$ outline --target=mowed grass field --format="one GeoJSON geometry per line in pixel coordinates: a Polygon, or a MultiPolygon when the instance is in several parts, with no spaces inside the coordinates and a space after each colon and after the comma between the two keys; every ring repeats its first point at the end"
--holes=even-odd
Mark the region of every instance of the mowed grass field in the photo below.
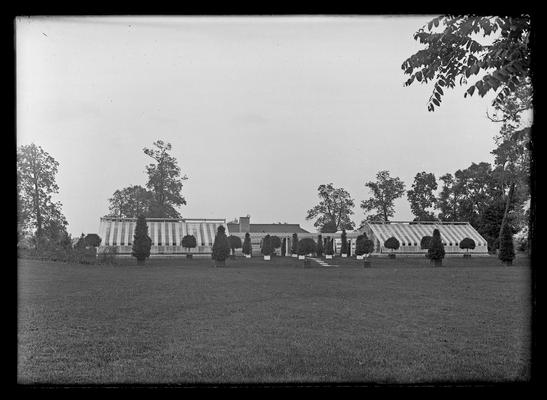
{"type": "Polygon", "coordinates": [[[405,383],[526,381],[530,378],[531,338],[531,270],[527,259],[518,259],[511,268],[502,266],[496,258],[446,258],[442,268],[434,268],[424,259],[373,259],[373,267],[365,270],[357,260],[335,259],[338,268],[322,267],[312,261],[309,269],[295,259],[277,257],[268,263],[258,258],[228,260],[226,268],[214,268],[210,259],[189,259],[149,260],[145,266],[136,266],[133,259],[122,260],[119,265],[101,266],[18,260],[18,383],[71,384],[341,382],[405,383]]]}

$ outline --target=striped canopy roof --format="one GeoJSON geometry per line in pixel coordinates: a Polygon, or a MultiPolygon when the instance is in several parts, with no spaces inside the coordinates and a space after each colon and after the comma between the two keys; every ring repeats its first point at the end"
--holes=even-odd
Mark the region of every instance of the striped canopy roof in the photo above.
{"type": "Polygon", "coordinates": [[[468,223],[463,223],[459,222],[453,223],[440,222],[424,223],[394,222],[388,223],[367,223],[367,225],[375,236],[379,239],[382,244],[390,237],[394,237],[398,239],[401,244],[419,246],[423,236],[432,236],[434,229],[438,229],[441,235],[441,239],[445,245],[451,245],[456,246],[466,237],[474,239],[476,246],[486,246],[486,240],[468,223]]]}

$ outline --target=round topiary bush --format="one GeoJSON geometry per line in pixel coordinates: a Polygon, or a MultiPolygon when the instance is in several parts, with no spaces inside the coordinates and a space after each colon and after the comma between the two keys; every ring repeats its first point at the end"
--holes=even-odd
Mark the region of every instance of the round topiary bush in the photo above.
{"type": "MultiPolygon", "coordinates": [[[[196,238],[192,235],[186,235],[182,238],[181,242],[181,246],[187,249],[189,253],[191,249],[197,247],[197,243],[196,238]]],[[[187,258],[192,258],[192,254],[185,254],[187,258]]]]}
{"type": "Polygon", "coordinates": [[[470,238],[466,237],[460,242],[459,247],[462,249],[466,249],[466,254],[463,256],[470,256],[468,253],[469,249],[475,249],[476,245],[474,240],[470,238]]]}
{"type": "Polygon", "coordinates": [[[400,243],[397,238],[393,237],[388,238],[384,243],[384,247],[385,247],[391,250],[390,257],[395,257],[395,254],[392,252],[400,247],[400,243]]]}
{"type": "Polygon", "coordinates": [[[306,255],[316,253],[317,246],[315,241],[311,238],[305,238],[299,241],[298,252],[299,255],[306,255]]]}
{"type": "Polygon", "coordinates": [[[427,235],[422,237],[420,242],[420,246],[422,250],[426,250],[429,249],[431,243],[432,237],[427,235]]]}
{"type": "Polygon", "coordinates": [[[230,235],[228,238],[231,250],[231,255],[233,259],[235,256],[235,249],[241,248],[242,247],[242,243],[241,239],[237,236],[233,235],[230,235]]]}

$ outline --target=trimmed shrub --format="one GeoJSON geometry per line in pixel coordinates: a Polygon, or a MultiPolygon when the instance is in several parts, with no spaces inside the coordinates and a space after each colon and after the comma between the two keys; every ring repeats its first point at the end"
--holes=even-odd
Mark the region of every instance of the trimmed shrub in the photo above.
{"type": "Polygon", "coordinates": [[[87,234],[85,237],[85,242],[86,246],[97,247],[99,247],[102,240],[99,235],[92,233],[91,234],[87,234]]]}
{"type": "Polygon", "coordinates": [[[271,236],[272,256],[274,253],[275,255],[275,249],[277,249],[281,247],[281,239],[277,236],[271,236]]]}
{"type": "Polygon", "coordinates": [[[225,233],[225,227],[221,225],[218,227],[216,236],[215,237],[213,246],[212,251],[212,257],[215,261],[223,263],[228,257],[230,253],[230,244],[227,237],[225,233]]]}
{"type": "Polygon", "coordinates": [[[281,256],[285,256],[286,254],[286,238],[283,238],[282,242],[281,251],[281,256]]]}
{"type": "Polygon", "coordinates": [[[195,237],[192,235],[187,235],[183,237],[181,241],[181,246],[188,249],[188,252],[191,248],[195,248],[197,246],[197,242],[195,237]]]}
{"type": "Polygon", "coordinates": [[[238,236],[230,235],[228,238],[232,254],[232,256],[235,256],[235,249],[242,248],[242,242],[240,238],[238,236]]]}
{"type": "Polygon", "coordinates": [[[299,241],[298,250],[298,254],[301,255],[306,255],[312,253],[316,253],[317,247],[316,242],[311,238],[305,238],[299,241]]]}
{"type": "Polygon", "coordinates": [[[268,256],[272,254],[273,250],[273,249],[271,241],[271,236],[269,235],[267,235],[263,238],[261,251],[263,255],[268,256]]]}
{"type": "Polygon", "coordinates": [[[510,225],[506,222],[503,227],[501,237],[500,243],[500,247],[498,257],[500,260],[508,265],[512,265],[512,261],[515,257],[515,253],[511,229],[510,225]]]}
{"type": "Polygon", "coordinates": [[[341,254],[347,254],[348,249],[347,236],[345,229],[342,231],[341,238],[341,254]]]}
{"type": "Polygon", "coordinates": [[[460,242],[459,247],[462,249],[466,249],[467,253],[469,249],[475,249],[476,245],[474,240],[470,238],[466,237],[460,242]]]}
{"type": "Polygon", "coordinates": [[[323,246],[323,242],[322,235],[318,235],[317,245],[316,252],[318,257],[321,257],[323,254],[324,250],[323,246]]]}
{"type": "Polygon", "coordinates": [[[384,243],[384,247],[385,247],[393,251],[393,250],[397,250],[400,246],[400,243],[397,238],[393,237],[388,238],[384,243]]]}
{"type": "Polygon", "coordinates": [[[356,243],[355,254],[359,256],[363,255],[366,253],[364,245],[365,240],[367,240],[367,239],[366,235],[362,234],[356,238],[356,243]]]}
{"type": "Polygon", "coordinates": [[[250,255],[252,252],[252,247],[251,243],[250,234],[248,233],[246,233],[242,247],[242,252],[246,255],[250,255]]]}
{"type": "Polygon", "coordinates": [[[292,236],[292,240],[291,253],[293,254],[297,254],[298,252],[298,236],[295,232],[292,236]]]}
{"type": "Polygon", "coordinates": [[[427,235],[428,236],[423,236],[420,243],[420,246],[422,250],[427,249],[425,250],[429,249],[431,243],[432,237],[427,235]]]}
{"type": "Polygon", "coordinates": [[[134,238],[132,248],[132,256],[136,258],[139,265],[144,264],[146,259],[150,256],[150,251],[152,243],[151,239],[148,235],[148,228],[145,217],[142,215],[140,215],[137,220],[135,230],[134,238]]]}
{"type": "Polygon", "coordinates": [[[334,250],[333,239],[331,238],[327,238],[327,241],[325,250],[325,254],[329,255],[333,255],[334,254],[334,250]]]}
{"type": "Polygon", "coordinates": [[[367,255],[373,252],[374,250],[374,243],[372,240],[368,239],[364,239],[362,242],[362,247],[364,251],[363,255],[364,254],[368,254],[367,255]]]}
{"type": "Polygon", "coordinates": [[[434,261],[438,264],[440,264],[445,255],[444,246],[441,239],[440,233],[438,229],[434,229],[432,237],[428,251],[428,258],[434,261]]]}

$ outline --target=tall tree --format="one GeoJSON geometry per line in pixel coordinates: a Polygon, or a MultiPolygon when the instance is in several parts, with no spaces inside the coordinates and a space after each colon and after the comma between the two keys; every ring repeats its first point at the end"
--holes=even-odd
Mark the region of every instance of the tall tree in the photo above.
{"type": "Polygon", "coordinates": [[[146,169],[148,176],[147,188],[151,190],[154,194],[154,200],[150,208],[150,217],[171,218],[180,218],[180,214],[175,208],[186,204],[186,200],[181,193],[184,180],[188,179],[186,175],[181,176],[181,170],[175,157],[170,155],[171,148],[171,144],[158,139],[153,144],[155,148],[143,148],[145,154],[152,158],[155,162],[148,165],[146,169]]]}
{"type": "Polygon", "coordinates": [[[20,146],[17,152],[17,177],[18,223],[20,232],[34,234],[38,247],[43,240],[58,241],[65,237],[67,222],[61,211],[62,206],[60,202],[52,201],[52,195],[58,193],[59,188],[55,180],[59,164],[54,158],[40,147],[33,144],[20,146]]]}
{"type": "Polygon", "coordinates": [[[415,217],[415,221],[432,221],[436,219],[434,213],[430,210],[435,208],[437,200],[434,194],[438,187],[434,173],[421,172],[415,175],[413,186],[412,184],[412,189],[407,191],[407,197],[410,203],[411,210],[415,217]]]}
{"type": "Polygon", "coordinates": [[[529,79],[530,71],[530,17],[503,17],[443,15],[435,18],[415,33],[414,39],[426,46],[403,62],[401,67],[410,77],[405,83],[406,87],[417,81],[422,83],[435,82],[433,92],[428,102],[428,110],[432,111],[439,105],[444,94],[443,88],[453,88],[457,85],[468,85],[464,96],[471,96],[476,91],[482,98],[492,90],[495,94],[493,105],[499,104],[509,95],[514,92],[520,83],[529,79]],[[493,38],[490,44],[480,39],[479,34],[493,38]]]}
{"type": "Polygon", "coordinates": [[[154,193],[139,185],[133,185],[114,192],[112,198],[109,199],[109,210],[111,215],[119,217],[132,218],[136,218],[141,214],[149,217],[154,198],[154,193]]]}
{"type": "Polygon", "coordinates": [[[314,226],[319,228],[322,233],[332,233],[344,229],[354,229],[354,224],[349,217],[354,213],[352,209],[355,205],[353,200],[348,192],[342,188],[335,188],[331,182],[327,184],[323,184],[318,187],[318,194],[320,201],[318,205],[307,211],[306,221],[316,218],[314,226]]]}
{"type": "Polygon", "coordinates": [[[397,177],[391,178],[388,170],[383,170],[378,172],[376,176],[377,180],[376,182],[372,181],[365,183],[372,193],[372,198],[361,202],[361,208],[367,213],[374,212],[367,216],[364,222],[367,221],[381,221],[388,222],[390,217],[394,216],[394,201],[405,193],[405,184],[397,177]]]}

